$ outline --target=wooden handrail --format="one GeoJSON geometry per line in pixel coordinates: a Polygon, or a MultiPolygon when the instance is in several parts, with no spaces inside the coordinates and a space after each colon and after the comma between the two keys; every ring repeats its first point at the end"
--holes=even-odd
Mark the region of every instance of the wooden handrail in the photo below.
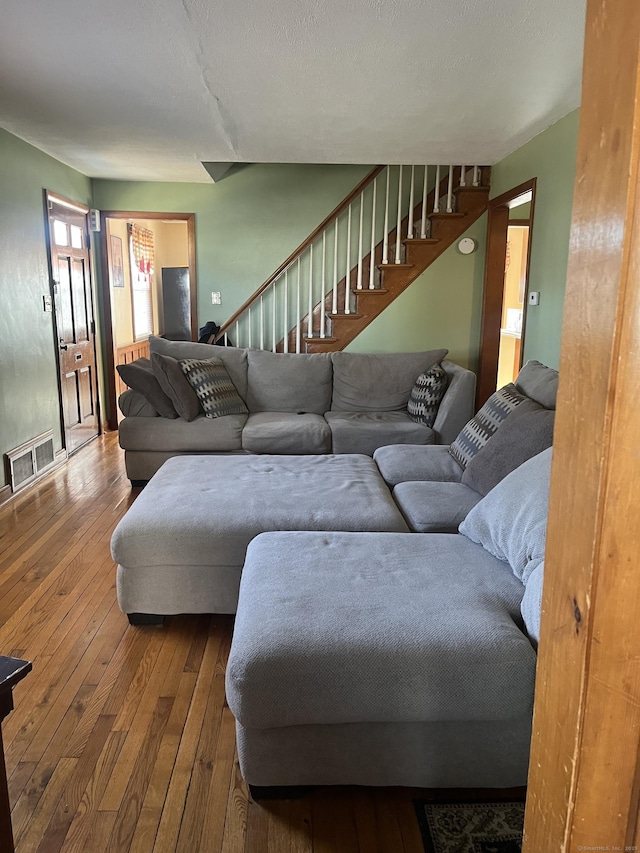
{"type": "Polygon", "coordinates": [[[290,255],[220,328],[215,340],[219,340],[225,333],[247,309],[299,255],[303,253],[328,226],[331,222],[339,216],[349,205],[377,176],[386,166],[378,165],[371,170],[361,181],[317,227],[290,255]]]}

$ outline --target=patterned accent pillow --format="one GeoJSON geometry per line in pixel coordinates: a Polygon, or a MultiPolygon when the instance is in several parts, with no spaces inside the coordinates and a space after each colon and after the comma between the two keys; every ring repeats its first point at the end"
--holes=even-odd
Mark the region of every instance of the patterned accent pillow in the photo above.
{"type": "Polygon", "coordinates": [[[439,406],[448,385],[448,376],[442,365],[438,364],[433,366],[418,377],[411,392],[407,406],[407,411],[411,420],[417,423],[421,423],[431,428],[435,421],[439,406]]]}
{"type": "Polygon", "coordinates": [[[215,357],[207,360],[185,359],[180,361],[180,366],[188,381],[195,391],[207,418],[214,418],[234,414],[247,414],[248,410],[231,379],[221,358],[215,357]]]}
{"type": "Polygon", "coordinates": [[[514,384],[510,383],[492,394],[475,416],[465,426],[449,448],[449,452],[464,470],[470,460],[482,449],[504,420],[527,398],[518,391],[514,384]]]}

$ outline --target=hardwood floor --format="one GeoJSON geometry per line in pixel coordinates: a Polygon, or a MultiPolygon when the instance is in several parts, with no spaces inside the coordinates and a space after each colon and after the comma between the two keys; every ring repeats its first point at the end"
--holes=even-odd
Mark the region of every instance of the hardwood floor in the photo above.
{"type": "Polygon", "coordinates": [[[57,853],[117,851],[207,853],[284,853],[358,851],[365,853],[421,853],[423,848],[411,800],[420,791],[354,788],[317,789],[301,799],[253,803],[241,777],[235,752],[234,719],[225,701],[224,674],[232,633],[232,616],[173,617],[162,627],[130,627],[116,603],[115,568],[108,551],[112,530],[134,499],[114,432],[97,439],[37,485],[0,508],[0,653],[32,660],[34,670],[14,691],[15,707],[3,727],[17,853],[57,853]]]}

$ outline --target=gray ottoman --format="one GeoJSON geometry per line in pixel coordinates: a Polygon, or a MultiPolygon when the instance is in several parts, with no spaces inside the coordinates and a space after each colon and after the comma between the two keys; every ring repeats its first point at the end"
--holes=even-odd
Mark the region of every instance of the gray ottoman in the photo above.
{"type": "Polygon", "coordinates": [[[518,626],[523,587],[508,565],[460,534],[266,533],[253,540],[247,553],[226,679],[227,701],[237,720],[237,748],[244,780],[256,787],[340,784],[435,787],[508,787],[526,784],[536,659],[531,643],[518,626]]]}
{"type": "MultiPolygon", "coordinates": [[[[371,457],[355,455],[284,456],[280,455],[240,456],[186,456],[169,459],[154,476],[115,529],[111,544],[113,557],[117,564],[117,591],[120,608],[134,621],[158,621],[143,619],[145,614],[161,616],[182,613],[233,613],[236,609],[240,577],[248,544],[259,532],[284,530],[409,532],[407,527],[371,457]]],[[[305,553],[297,554],[300,574],[307,572],[305,553]]]]}

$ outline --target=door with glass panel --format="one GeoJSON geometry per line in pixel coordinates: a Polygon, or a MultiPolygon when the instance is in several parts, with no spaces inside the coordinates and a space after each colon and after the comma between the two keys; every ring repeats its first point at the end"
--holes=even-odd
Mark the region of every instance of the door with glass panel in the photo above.
{"type": "Polygon", "coordinates": [[[94,310],[91,283],[88,220],[88,210],[47,193],[50,245],[50,260],[62,407],[65,445],[68,453],[72,453],[99,433],[94,310]]]}

